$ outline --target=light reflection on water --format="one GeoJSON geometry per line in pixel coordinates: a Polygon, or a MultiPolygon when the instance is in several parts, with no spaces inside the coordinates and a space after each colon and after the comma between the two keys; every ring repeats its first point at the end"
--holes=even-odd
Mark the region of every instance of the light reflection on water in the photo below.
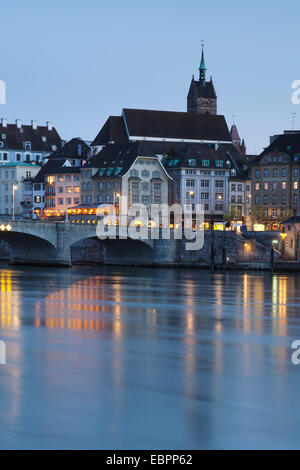
{"type": "Polygon", "coordinates": [[[300,391],[299,372],[290,362],[292,340],[300,336],[299,299],[300,276],[268,273],[212,273],[205,271],[127,268],[75,268],[71,270],[41,269],[6,269],[0,270],[0,339],[7,341],[8,365],[0,371],[0,391],[3,399],[0,403],[0,447],[7,448],[232,448],[297,447],[292,431],[300,432],[300,426],[294,411],[300,391]]]}

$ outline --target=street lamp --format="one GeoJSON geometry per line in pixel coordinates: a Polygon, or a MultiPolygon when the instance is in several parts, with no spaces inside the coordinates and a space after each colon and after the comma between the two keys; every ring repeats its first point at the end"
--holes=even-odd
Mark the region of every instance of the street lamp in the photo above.
{"type": "Polygon", "coordinates": [[[19,190],[18,189],[18,185],[14,184],[12,186],[12,219],[14,222],[15,218],[15,191],[19,190]]]}

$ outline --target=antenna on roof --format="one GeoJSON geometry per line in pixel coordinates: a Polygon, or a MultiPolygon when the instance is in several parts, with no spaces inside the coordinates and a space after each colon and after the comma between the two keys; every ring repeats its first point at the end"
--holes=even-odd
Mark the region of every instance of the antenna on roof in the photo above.
{"type": "Polygon", "coordinates": [[[291,117],[292,126],[292,130],[294,130],[295,126],[295,122],[296,114],[298,113],[294,112],[292,114],[291,112],[292,119],[291,117]]]}

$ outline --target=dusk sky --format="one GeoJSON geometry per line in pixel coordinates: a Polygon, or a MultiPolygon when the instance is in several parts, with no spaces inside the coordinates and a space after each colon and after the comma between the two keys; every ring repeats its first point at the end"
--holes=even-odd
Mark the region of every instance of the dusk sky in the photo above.
{"type": "Polygon", "coordinates": [[[36,118],[40,124],[48,120],[53,122],[63,139],[79,136],[88,140],[93,139],[109,115],[119,115],[123,107],[186,111],[186,97],[192,75],[198,76],[201,48],[201,40],[205,40],[205,53],[208,78],[212,73],[218,98],[218,114],[224,114],[230,127],[233,114],[241,136],[245,137],[248,153],[259,153],[268,143],[269,135],[291,128],[291,113],[296,112],[295,127],[300,129],[300,107],[291,103],[291,82],[300,78],[300,32],[299,28],[300,10],[299,1],[282,2],[256,1],[251,2],[186,0],[182,2],[171,1],[115,0],[108,1],[94,0],[53,0],[49,2],[38,0],[16,0],[8,1],[0,0],[1,61],[0,79],[7,83],[7,105],[0,105],[0,117],[7,117],[10,123],[19,117],[25,124],[36,118]]]}

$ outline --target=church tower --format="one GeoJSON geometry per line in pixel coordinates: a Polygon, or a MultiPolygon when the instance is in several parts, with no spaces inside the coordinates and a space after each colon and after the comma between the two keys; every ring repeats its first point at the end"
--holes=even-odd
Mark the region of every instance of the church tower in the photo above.
{"type": "Polygon", "coordinates": [[[211,77],[210,81],[206,81],[206,70],[204,55],[204,45],[202,41],[202,49],[201,60],[199,70],[199,81],[195,80],[193,75],[187,98],[187,112],[191,113],[208,114],[217,114],[217,98],[214,87],[213,82],[211,77]]]}

